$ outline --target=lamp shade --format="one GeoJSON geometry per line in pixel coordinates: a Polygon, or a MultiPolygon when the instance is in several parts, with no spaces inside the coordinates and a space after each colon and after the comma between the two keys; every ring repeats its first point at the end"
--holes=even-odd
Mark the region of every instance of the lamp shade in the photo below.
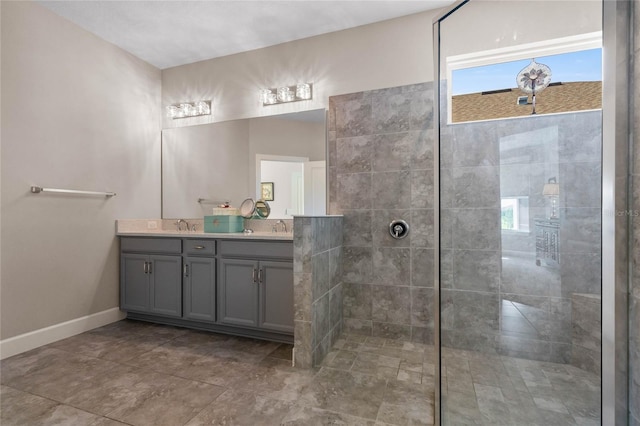
{"type": "Polygon", "coordinates": [[[557,183],[548,183],[544,185],[542,193],[545,196],[558,196],[559,194],[559,184],[557,183]]]}

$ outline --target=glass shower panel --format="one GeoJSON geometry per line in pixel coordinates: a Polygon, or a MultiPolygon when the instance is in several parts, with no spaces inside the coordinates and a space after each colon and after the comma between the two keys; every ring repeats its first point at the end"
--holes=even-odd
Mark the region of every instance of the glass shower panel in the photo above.
{"type": "MultiPolygon", "coordinates": [[[[529,49],[560,44],[572,36],[580,37],[600,31],[601,8],[582,1],[581,20],[575,21],[575,2],[558,2],[547,28],[538,20],[530,24],[520,18],[540,7],[540,2],[484,2],[471,0],[440,22],[439,66],[440,70],[439,127],[440,197],[440,336],[442,372],[440,413],[442,424],[533,425],[600,424],[601,175],[602,113],[600,108],[561,113],[545,113],[544,102],[580,102],[580,98],[554,97],[561,88],[538,93],[538,114],[532,115],[530,103],[527,111],[519,116],[493,120],[475,120],[471,111],[478,105],[465,105],[469,120],[451,124],[449,105],[480,102],[488,109],[503,101],[527,108],[517,97],[526,96],[516,88],[517,67],[508,86],[489,91],[465,94],[452,93],[456,85],[451,68],[461,62],[503,63],[527,58],[529,49]],[[481,15],[484,19],[471,37],[464,30],[481,15]],[[562,19],[572,24],[556,26],[562,19]]],[[[579,96],[592,96],[585,90],[579,96]]],[[[600,87],[598,80],[589,84],[600,87]]]]}

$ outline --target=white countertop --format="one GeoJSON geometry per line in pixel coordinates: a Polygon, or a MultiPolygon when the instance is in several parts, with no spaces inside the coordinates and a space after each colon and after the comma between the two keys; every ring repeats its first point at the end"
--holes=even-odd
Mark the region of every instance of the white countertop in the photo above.
{"type": "Polygon", "coordinates": [[[293,233],[289,232],[285,233],[281,232],[257,232],[246,234],[242,232],[238,233],[207,233],[200,231],[186,231],[164,230],[160,229],[158,230],[132,231],[123,231],[115,233],[117,236],[128,237],[171,237],[194,238],[229,239],[267,240],[278,240],[293,241],[293,233]]]}
{"type": "Polygon", "coordinates": [[[116,221],[116,235],[120,237],[170,237],[193,238],[211,238],[233,240],[270,240],[293,241],[293,232],[265,232],[264,230],[256,231],[250,234],[246,234],[243,232],[225,232],[215,233],[202,231],[202,221],[199,224],[200,231],[178,231],[174,229],[166,229],[168,224],[163,222],[161,219],[155,220],[151,219],[135,220],[120,220],[116,221]],[[154,224],[158,227],[155,229],[147,229],[154,224]]]}

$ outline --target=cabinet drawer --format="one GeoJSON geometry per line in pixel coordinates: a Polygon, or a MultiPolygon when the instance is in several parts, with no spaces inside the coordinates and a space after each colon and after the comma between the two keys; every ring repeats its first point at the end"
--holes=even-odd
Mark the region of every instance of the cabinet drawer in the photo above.
{"type": "Polygon", "coordinates": [[[223,256],[274,258],[282,258],[293,259],[293,244],[289,241],[249,241],[227,240],[221,240],[219,243],[219,253],[223,256]]]}
{"type": "Polygon", "coordinates": [[[128,237],[121,237],[121,251],[126,252],[162,253],[171,253],[180,254],[182,251],[182,243],[181,239],[171,238],[146,238],[138,237],[134,238],[128,237]]]}
{"type": "Polygon", "coordinates": [[[215,240],[202,240],[184,239],[184,252],[190,255],[215,256],[215,240]]]}

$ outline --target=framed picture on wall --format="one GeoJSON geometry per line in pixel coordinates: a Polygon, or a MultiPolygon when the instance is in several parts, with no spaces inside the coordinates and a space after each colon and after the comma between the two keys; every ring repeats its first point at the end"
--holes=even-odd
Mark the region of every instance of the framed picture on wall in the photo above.
{"type": "Polygon", "coordinates": [[[265,200],[266,201],[273,201],[274,199],[274,183],[272,182],[262,182],[261,185],[261,198],[265,200]]]}

